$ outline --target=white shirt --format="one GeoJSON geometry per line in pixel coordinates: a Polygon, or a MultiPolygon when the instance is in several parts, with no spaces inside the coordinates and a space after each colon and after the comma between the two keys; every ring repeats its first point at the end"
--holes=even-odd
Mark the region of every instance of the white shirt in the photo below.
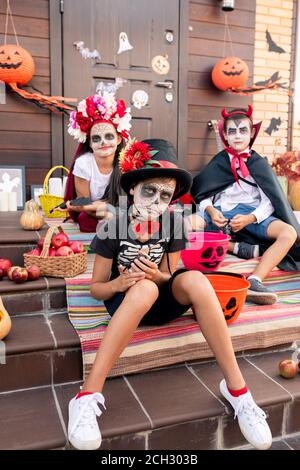
{"type": "Polygon", "coordinates": [[[92,201],[98,200],[102,198],[106,188],[109,183],[112,171],[108,174],[101,173],[98,167],[93,154],[90,152],[88,152],[79,157],[75,162],[73,173],[76,176],[84,179],[89,181],[90,192],[92,201]]]}
{"type": "MultiPolygon", "coordinates": [[[[236,182],[229,186],[223,191],[217,194],[213,197],[202,200],[199,206],[200,210],[203,214],[208,206],[220,206],[223,213],[231,210],[236,207],[240,203],[244,204],[257,208],[251,212],[256,218],[258,223],[262,222],[274,212],[274,208],[271,202],[259,186],[255,187],[239,179],[240,185],[236,182]]],[[[244,178],[244,179],[252,183],[258,184],[250,175],[244,178]]],[[[228,153],[231,163],[233,156],[228,153]]],[[[242,176],[239,171],[237,171],[238,175],[242,176]]]]}

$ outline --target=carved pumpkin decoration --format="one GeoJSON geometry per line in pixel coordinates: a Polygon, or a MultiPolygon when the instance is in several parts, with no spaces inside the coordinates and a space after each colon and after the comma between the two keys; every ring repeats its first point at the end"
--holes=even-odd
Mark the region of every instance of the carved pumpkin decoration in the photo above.
{"type": "Polygon", "coordinates": [[[59,96],[47,96],[37,91],[31,92],[19,88],[19,85],[26,85],[34,75],[35,70],[35,66],[33,58],[30,53],[19,45],[5,44],[0,47],[0,80],[7,84],[15,92],[19,94],[22,98],[30,100],[39,106],[46,108],[52,111],[58,111],[67,112],[68,110],[72,111],[74,108],[62,103],[62,101],[76,102],[78,100],[71,98],[66,98],[59,96]]]}
{"type": "Polygon", "coordinates": [[[237,89],[243,87],[246,83],[249,76],[249,72],[248,65],[241,58],[230,56],[232,57],[226,57],[217,62],[214,67],[212,71],[212,80],[215,86],[222,91],[226,91],[232,89],[237,89]]]}
{"type": "Polygon", "coordinates": [[[16,45],[7,44],[0,47],[0,80],[6,83],[16,83],[20,85],[24,85],[30,81],[33,76],[35,71],[35,67],[33,59],[31,55],[28,51],[21,47],[16,45]]]}
{"type": "Polygon", "coordinates": [[[2,301],[1,297],[0,296],[0,340],[1,340],[7,336],[11,329],[11,320],[8,313],[5,308],[2,301]]]}
{"type": "Polygon", "coordinates": [[[241,274],[222,272],[221,271],[208,274],[206,276],[212,285],[216,293],[226,320],[227,324],[234,322],[238,317],[243,308],[250,283],[241,274]]]}
{"type": "Polygon", "coordinates": [[[205,232],[202,231],[198,232],[191,232],[189,235],[189,248],[182,250],[181,255],[182,260],[186,268],[191,270],[208,271],[214,271],[219,267],[226,255],[230,237],[222,232],[205,232]]]}

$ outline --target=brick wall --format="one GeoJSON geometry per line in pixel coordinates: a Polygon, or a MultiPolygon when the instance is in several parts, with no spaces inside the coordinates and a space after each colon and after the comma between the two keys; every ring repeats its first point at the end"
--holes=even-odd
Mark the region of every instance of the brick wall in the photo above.
{"type": "MultiPolygon", "coordinates": [[[[253,83],[265,80],[278,71],[284,82],[290,87],[293,73],[293,61],[294,17],[296,13],[296,2],[293,0],[256,0],[255,42],[254,63],[254,74],[253,83]],[[275,42],[287,52],[284,53],[270,52],[268,46],[266,39],[266,30],[268,30],[275,42]]],[[[286,150],[289,145],[289,126],[293,124],[289,122],[290,114],[291,99],[288,94],[275,91],[268,91],[254,94],[253,100],[254,110],[254,121],[263,120],[263,128],[256,142],[255,148],[262,155],[272,158],[274,151],[281,152],[286,150]],[[280,118],[282,122],[278,131],[272,132],[271,136],[265,132],[273,118],[280,118]]]]}

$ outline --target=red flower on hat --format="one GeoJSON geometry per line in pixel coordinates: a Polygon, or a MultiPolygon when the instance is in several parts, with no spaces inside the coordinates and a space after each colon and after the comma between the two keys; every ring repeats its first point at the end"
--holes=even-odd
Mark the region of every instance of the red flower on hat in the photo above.
{"type": "Polygon", "coordinates": [[[80,128],[82,132],[88,132],[93,123],[93,122],[92,118],[84,116],[82,113],[83,112],[77,112],[76,117],[76,121],[80,128]]]}
{"type": "Polygon", "coordinates": [[[124,148],[120,153],[119,160],[122,173],[138,169],[145,167],[147,163],[152,163],[160,166],[159,162],[155,162],[151,157],[159,151],[151,150],[149,145],[142,142],[135,141],[131,141],[129,145],[124,148]]]}

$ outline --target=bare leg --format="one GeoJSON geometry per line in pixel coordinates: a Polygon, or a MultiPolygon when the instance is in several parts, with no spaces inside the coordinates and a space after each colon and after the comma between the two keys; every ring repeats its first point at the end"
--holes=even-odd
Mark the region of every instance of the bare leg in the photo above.
{"type": "Polygon", "coordinates": [[[205,229],[206,223],[204,219],[198,215],[197,214],[193,214],[188,216],[184,218],[186,226],[186,227],[188,231],[201,231],[205,229]]]}
{"type": "Polygon", "coordinates": [[[110,321],[98,351],[91,371],[86,381],[83,386],[82,391],[97,392],[102,391],[103,385],[110,370],[124,349],[128,344],[133,334],[143,317],[154,303],[158,296],[158,288],[155,283],[149,280],[142,280],[138,282],[127,291],[125,298],[120,306],[114,314],[110,321]]]}
{"type": "Polygon", "coordinates": [[[260,279],[264,279],[268,274],[284,257],[288,252],[295,242],[297,238],[297,234],[294,228],[290,225],[278,220],[277,220],[270,223],[267,230],[268,237],[275,240],[273,244],[267,249],[261,258],[260,262],[254,270],[253,275],[257,275],[260,279]]]}
{"type": "Polygon", "coordinates": [[[219,301],[210,283],[204,275],[197,271],[190,271],[179,274],[174,280],[172,287],[173,294],[179,303],[184,305],[193,304],[196,317],[203,334],[214,354],[224,375],[227,385],[230,389],[237,390],[244,387],[245,381],[237,363],[228,329],[219,301]]]}

